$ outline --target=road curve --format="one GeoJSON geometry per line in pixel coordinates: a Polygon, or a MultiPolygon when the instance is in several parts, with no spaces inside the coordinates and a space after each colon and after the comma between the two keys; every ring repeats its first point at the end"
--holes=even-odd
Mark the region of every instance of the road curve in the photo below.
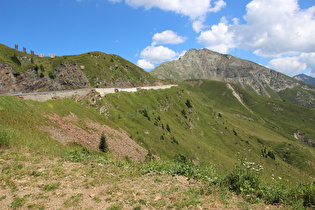
{"type": "Polygon", "coordinates": [[[88,94],[93,90],[94,90],[99,93],[103,98],[106,94],[110,94],[119,92],[123,91],[128,92],[137,92],[138,90],[147,89],[167,89],[178,85],[163,85],[161,86],[150,86],[144,87],[122,88],[89,88],[73,90],[52,91],[42,92],[26,93],[22,93],[18,92],[1,94],[2,95],[13,95],[23,99],[28,100],[28,99],[37,101],[42,102],[49,100],[63,98],[70,98],[75,95],[84,96],[88,94]]]}

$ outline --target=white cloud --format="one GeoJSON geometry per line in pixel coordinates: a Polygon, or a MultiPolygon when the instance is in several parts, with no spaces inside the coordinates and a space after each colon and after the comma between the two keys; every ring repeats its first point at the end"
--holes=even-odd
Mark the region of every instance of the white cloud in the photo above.
{"type": "Polygon", "coordinates": [[[237,27],[238,36],[242,43],[243,47],[255,50],[257,55],[268,56],[278,56],[295,52],[312,52],[315,48],[315,39],[313,38],[315,33],[315,21],[314,17],[315,11],[315,6],[303,11],[299,8],[297,0],[254,0],[247,5],[247,13],[244,17],[248,24],[237,27]]]}
{"type": "Polygon", "coordinates": [[[315,72],[315,53],[303,53],[297,56],[285,57],[283,57],[274,59],[269,62],[269,68],[277,70],[290,76],[292,76],[296,75],[305,70],[309,70],[310,72],[314,74],[315,72]]]}
{"type": "Polygon", "coordinates": [[[226,6],[226,2],[225,4],[224,0],[219,0],[214,3],[216,5],[214,7],[209,9],[210,12],[217,12],[221,10],[222,8],[226,6]]]}
{"type": "Polygon", "coordinates": [[[149,46],[147,47],[141,51],[140,56],[143,59],[139,60],[138,61],[138,66],[139,66],[145,69],[150,69],[154,68],[154,63],[159,63],[176,59],[179,54],[169,48],[162,46],[149,46]]]}
{"type": "Polygon", "coordinates": [[[315,60],[314,56],[315,48],[315,6],[305,9],[301,9],[298,4],[298,0],[252,0],[246,7],[246,14],[243,16],[245,23],[241,24],[238,18],[233,18],[231,24],[223,17],[219,23],[206,30],[202,22],[195,21],[192,26],[196,32],[201,31],[200,35],[197,39],[199,43],[212,50],[218,51],[225,54],[235,48],[251,50],[257,55],[267,57],[279,57],[270,61],[270,67],[292,76],[300,71],[307,69],[311,71],[311,73],[315,74],[315,60]]]}
{"type": "Polygon", "coordinates": [[[194,19],[205,14],[211,9],[210,4],[210,0],[125,0],[127,4],[133,7],[143,7],[148,10],[154,7],[156,7],[163,10],[169,11],[173,11],[179,14],[187,16],[191,18],[192,19],[194,19]]]}
{"type": "Polygon", "coordinates": [[[277,58],[270,61],[269,64],[268,68],[274,69],[275,70],[286,74],[290,76],[292,76],[296,75],[300,72],[306,69],[306,65],[305,64],[300,62],[298,57],[284,57],[282,58],[277,58]]]}
{"type": "Polygon", "coordinates": [[[142,59],[140,60],[138,60],[137,65],[142,68],[145,69],[153,69],[154,68],[154,64],[146,60],[142,59]]]}
{"type": "Polygon", "coordinates": [[[211,27],[211,30],[202,33],[198,40],[207,47],[220,46],[227,49],[236,47],[253,50],[257,55],[274,57],[288,54],[314,51],[315,47],[315,39],[313,38],[315,33],[315,6],[305,10],[300,9],[297,0],[252,0],[246,7],[246,15],[244,16],[245,24],[238,24],[237,19],[233,19],[233,24],[229,25],[227,24],[225,19],[218,24],[211,27]],[[224,34],[216,32],[223,29],[224,34]],[[231,41],[231,35],[236,38],[231,41]]]}
{"type": "Polygon", "coordinates": [[[153,45],[160,44],[179,44],[185,42],[186,38],[179,36],[174,32],[170,30],[166,30],[161,33],[157,33],[153,36],[152,41],[153,39],[153,45]]]}
{"type": "Polygon", "coordinates": [[[205,28],[204,23],[207,13],[212,12],[217,12],[227,5],[224,0],[218,0],[214,2],[214,6],[211,5],[212,0],[107,0],[114,3],[125,1],[124,2],[129,5],[136,8],[143,7],[148,10],[155,7],[165,11],[171,11],[181,15],[189,17],[192,21],[192,26],[194,31],[198,33],[205,28]]]}
{"type": "Polygon", "coordinates": [[[193,21],[192,26],[193,30],[197,33],[200,33],[203,29],[207,27],[207,26],[204,25],[205,20],[205,16],[202,16],[197,19],[193,21]]]}
{"type": "Polygon", "coordinates": [[[315,74],[315,53],[302,53],[300,56],[300,62],[304,62],[306,64],[307,68],[308,69],[309,69],[312,74],[315,74]]]}
{"type": "Polygon", "coordinates": [[[162,46],[149,46],[147,47],[141,51],[140,56],[142,58],[152,63],[158,63],[171,60],[178,56],[178,53],[177,53],[169,48],[162,46]]]}
{"type": "Polygon", "coordinates": [[[198,42],[206,46],[208,49],[220,52],[221,53],[228,53],[230,48],[235,48],[234,39],[235,34],[231,31],[229,31],[229,24],[228,26],[226,22],[224,19],[217,25],[213,25],[210,30],[205,31],[201,32],[200,36],[197,38],[198,42]]]}

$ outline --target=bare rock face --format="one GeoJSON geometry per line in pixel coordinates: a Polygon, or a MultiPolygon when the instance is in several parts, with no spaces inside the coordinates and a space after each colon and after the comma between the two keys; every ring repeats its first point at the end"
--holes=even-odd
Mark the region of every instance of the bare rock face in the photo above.
{"type": "Polygon", "coordinates": [[[267,68],[256,63],[238,58],[230,55],[222,54],[205,49],[197,50],[199,49],[191,49],[186,52],[186,54],[177,60],[163,63],[150,72],[152,75],[160,79],[169,79],[175,81],[182,81],[192,79],[204,79],[228,82],[238,84],[246,89],[267,97],[280,98],[285,100],[287,99],[283,95],[277,93],[290,89],[299,88],[306,91],[300,91],[300,93],[304,94],[300,101],[302,103],[296,102],[297,104],[309,107],[315,107],[315,88],[302,83],[301,82],[276,71],[267,68]],[[301,100],[307,100],[306,102],[301,100]]]}
{"type": "Polygon", "coordinates": [[[79,68],[76,63],[61,63],[59,67],[54,70],[55,77],[56,75],[55,81],[59,87],[59,89],[77,89],[87,87],[89,83],[86,77],[83,73],[79,68]]]}
{"type": "Polygon", "coordinates": [[[28,69],[23,73],[15,72],[13,68],[6,64],[0,63],[0,76],[1,74],[0,83],[0,93],[11,92],[25,92],[48,91],[60,90],[75,89],[84,88],[89,86],[89,82],[83,72],[79,70],[78,66],[74,63],[62,63],[49,75],[40,74],[39,69],[33,68],[28,69]]]}

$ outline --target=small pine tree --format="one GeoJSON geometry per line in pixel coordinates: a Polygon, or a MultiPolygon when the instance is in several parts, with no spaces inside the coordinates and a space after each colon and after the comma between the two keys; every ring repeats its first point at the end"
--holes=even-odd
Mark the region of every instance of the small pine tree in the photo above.
{"type": "Polygon", "coordinates": [[[167,124],[166,128],[169,133],[171,133],[171,130],[169,125],[167,124]]]}
{"type": "Polygon", "coordinates": [[[190,100],[188,98],[187,101],[185,103],[188,108],[192,108],[193,107],[190,100]]]}
{"type": "Polygon", "coordinates": [[[106,137],[104,133],[102,133],[99,146],[100,151],[104,152],[108,152],[109,148],[108,150],[108,147],[106,140],[106,137]]]}

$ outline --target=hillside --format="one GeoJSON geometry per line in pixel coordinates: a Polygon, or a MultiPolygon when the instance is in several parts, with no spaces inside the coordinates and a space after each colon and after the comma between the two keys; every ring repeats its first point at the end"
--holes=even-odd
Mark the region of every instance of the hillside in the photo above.
{"type": "Polygon", "coordinates": [[[315,151],[312,145],[315,138],[314,123],[315,111],[278,100],[263,97],[228,83],[203,80],[192,80],[166,90],[141,90],[135,93],[121,92],[107,95],[95,101],[93,97],[53,100],[42,102],[22,100],[12,96],[0,96],[0,161],[2,173],[0,177],[3,192],[0,202],[6,206],[37,207],[55,208],[54,205],[66,207],[90,207],[95,208],[99,205],[115,208],[230,208],[264,208],[264,203],[285,205],[298,207],[315,205],[314,197],[315,191],[313,183],[315,171],[314,161],[315,151]],[[105,137],[110,153],[99,152],[99,145],[103,133],[105,137]],[[247,202],[260,203],[256,207],[247,202]]]}
{"type": "Polygon", "coordinates": [[[237,84],[248,90],[255,92],[263,96],[280,99],[293,103],[307,107],[315,108],[315,87],[306,84],[280,73],[262,66],[253,62],[245,60],[229,55],[222,54],[211,51],[207,49],[190,49],[178,60],[163,63],[151,71],[151,75],[161,79],[167,79],[175,81],[183,81],[189,79],[205,79],[229,82],[237,84]]]}
{"type": "Polygon", "coordinates": [[[301,81],[311,85],[314,86],[315,86],[315,78],[310,76],[308,76],[304,74],[300,74],[293,77],[293,78],[301,81]]]}
{"type": "Polygon", "coordinates": [[[46,57],[41,58],[36,55],[32,55],[18,51],[0,44],[0,93],[11,92],[25,92],[46,91],[61,90],[76,89],[90,87],[130,87],[151,85],[158,81],[142,69],[117,55],[106,54],[101,52],[91,52],[78,55],[71,55],[52,58],[46,57]]]}

